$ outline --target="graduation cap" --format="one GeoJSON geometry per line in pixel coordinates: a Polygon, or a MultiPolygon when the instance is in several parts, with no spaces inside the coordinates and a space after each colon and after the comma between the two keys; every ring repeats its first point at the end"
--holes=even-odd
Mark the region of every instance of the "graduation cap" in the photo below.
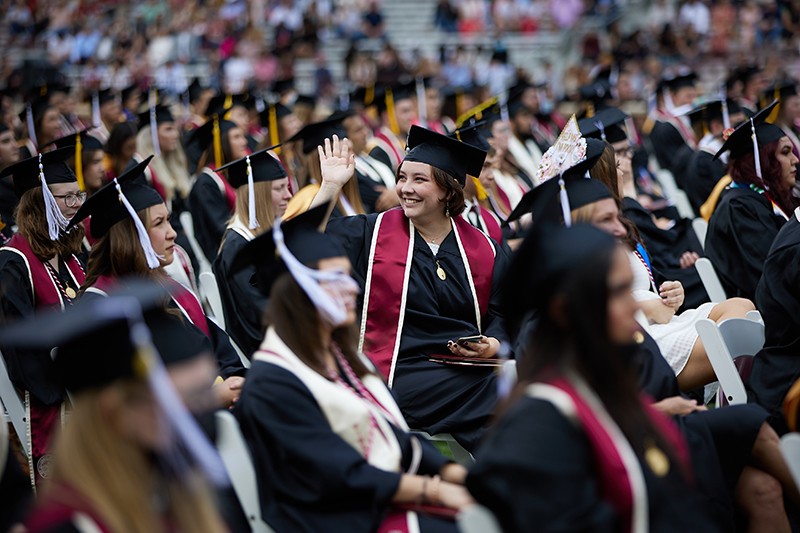
{"type": "Polygon", "coordinates": [[[279,132],[278,121],[290,115],[293,111],[288,107],[279,102],[269,104],[264,110],[259,113],[259,117],[261,125],[267,128],[270,140],[270,144],[277,145],[281,143],[279,132]]]}
{"type": "Polygon", "coordinates": [[[694,71],[686,67],[678,67],[675,71],[665,74],[662,78],[659,85],[659,89],[668,89],[673,92],[685,87],[693,87],[696,85],[698,77],[694,71]]]}
{"type": "Polygon", "coordinates": [[[473,119],[471,123],[463,125],[448,136],[450,137],[484,151],[487,152],[492,148],[488,141],[492,136],[491,131],[487,121],[482,121],[478,122],[473,119]]]}
{"type": "Polygon", "coordinates": [[[589,137],[601,139],[610,143],[620,142],[629,139],[624,128],[625,122],[630,116],[615,107],[608,107],[597,112],[594,116],[581,119],[578,124],[581,134],[585,137],[589,137]]]}
{"type": "Polygon", "coordinates": [[[718,152],[714,155],[714,159],[719,158],[724,152],[730,151],[730,159],[736,159],[748,153],[755,153],[755,164],[757,177],[763,182],[758,147],[763,146],[780,139],[786,135],[778,126],[765,122],[779,102],[776,100],[749,119],[738,126],[728,137],[718,152]]]}
{"type": "Polygon", "coordinates": [[[458,127],[471,121],[483,121],[490,125],[498,120],[502,119],[503,115],[500,102],[498,97],[493,97],[469,109],[457,118],[456,123],[458,127]]]}
{"type": "Polygon", "coordinates": [[[388,116],[389,122],[388,126],[396,135],[400,133],[395,112],[395,106],[397,102],[410,99],[416,97],[416,84],[413,80],[409,82],[397,84],[392,86],[387,85],[382,87],[380,91],[380,96],[376,98],[376,104],[379,112],[386,112],[388,116]]]}
{"type": "Polygon", "coordinates": [[[506,104],[508,109],[509,116],[513,117],[521,112],[525,112],[532,113],[523,103],[522,98],[526,90],[533,87],[533,86],[523,81],[511,87],[508,92],[508,96],[506,104]]]}
{"type": "Polygon", "coordinates": [[[50,102],[50,97],[46,95],[37,97],[25,103],[25,107],[19,115],[20,120],[26,123],[29,138],[38,150],[38,141],[36,137],[36,126],[48,109],[53,107],[50,102]]]}
{"type": "Polygon", "coordinates": [[[261,182],[270,182],[287,177],[287,173],[279,161],[268,152],[275,147],[271,147],[246,156],[216,169],[218,172],[227,171],[228,181],[235,189],[247,185],[248,187],[249,225],[250,229],[255,229],[260,225],[257,219],[254,183],[261,182]]]}
{"type": "Polygon", "coordinates": [[[534,217],[534,224],[547,223],[557,224],[562,217],[566,225],[571,225],[570,211],[600,200],[614,197],[605,185],[586,176],[599,160],[605,148],[605,142],[595,138],[586,138],[586,150],[584,158],[565,170],[559,175],[548,179],[524,195],[507,219],[508,224],[531,212],[534,217]]]}
{"type": "Polygon", "coordinates": [[[613,99],[612,86],[607,78],[596,80],[588,84],[579,87],[578,92],[579,100],[585,104],[584,118],[591,118],[600,110],[606,107],[606,102],[613,99]]]}
{"type": "Polygon", "coordinates": [[[192,131],[187,141],[187,146],[195,145],[204,152],[209,146],[213,146],[214,156],[214,163],[216,167],[220,167],[225,164],[221,141],[222,137],[234,128],[238,127],[234,122],[220,118],[219,114],[214,114],[200,127],[192,131]]]}
{"type": "MultiPolygon", "coordinates": [[[[214,114],[218,114],[227,119],[227,115],[230,110],[237,106],[249,108],[248,101],[252,100],[249,94],[241,93],[239,94],[218,94],[211,98],[204,113],[205,116],[209,117],[214,114]]],[[[254,105],[254,100],[250,103],[254,105]]]]}
{"type": "Polygon", "coordinates": [[[747,65],[749,66],[738,67],[732,71],[726,80],[726,87],[729,88],[733,87],[738,81],[746,85],[748,83],[763,70],[759,67],[754,65],[747,65]]]}
{"type": "Polygon", "coordinates": [[[288,271],[301,287],[326,321],[335,326],[341,324],[347,316],[347,310],[320,286],[320,282],[332,282],[344,290],[351,288],[356,292],[359,286],[349,275],[338,272],[317,271],[313,268],[320,260],[347,255],[338,238],[322,233],[321,227],[332,208],[332,204],[323,204],[307,211],[284,223],[278,218],[270,232],[265,232],[246,244],[234,259],[231,269],[232,275],[249,266],[255,266],[254,282],[262,294],[269,295],[272,285],[281,274],[288,271]]]}
{"type": "Polygon", "coordinates": [[[534,226],[525,238],[511,261],[505,274],[501,294],[501,307],[510,330],[515,330],[530,310],[543,309],[548,303],[552,296],[568,283],[571,273],[585,266],[599,255],[612,253],[616,245],[614,237],[588,224],[577,224],[571,227],[557,226],[534,226]]]}
{"type": "Polygon", "coordinates": [[[51,240],[58,240],[60,231],[67,229],[69,221],[65,218],[58,206],[55,198],[47,185],[52,184],[77,182],[75,175],[65,162],[70,157],[74,155],[73,148],[63,148],[43,154],[39,154],[11,165],[0,171],[0,178],[10,175],[13,175],[13,184],[15,193],[20,197],[29,190],[41,186],[43,194],[48,225],[48,232],[51,240]]]}
{"type": "Polygon", "coordinates": [[[58,148],[73,147],[75,161],[74,165],[75,169],[75,174],[80,190],[85,192],[85,185],[83,175],[83,165],[82,156],[84,151],[97,151],[103,149],[103,145],[100,140],[88,134],[89,128],[82,131],[64,136],[47,144],[53,144],[58,148]]]}
{"type": "Polygon", "coordinates": [[[138,83],[134,83],[120,90],[121,100],[124,102],[130,98],[137,91],[139,91],[140,96],[136,105],[137,109],[145,100],[145,93],[141,89],[138,83]]]}
{"type": "Polygon", "coordinates": [[[762,94],[760,101],[761,107],[765,107],[767,103],[777,99],[778,104],[771,113],[765,120],[766,122],[773,123],[777,120],[780,110],[782,100],[798,95],[798,84],[797,80],[791,79],[786,79],[776,83],[762,94]]]}
{"type": "Polygon", "coordinates": [[[299,94],[295,100],[294,105],[297,106],[307,106],[313,108],[316,106],[317,100],[315,96],[313,95],[299,94]]]}
{"type": "Polygon", "coordinates": [[[365,87],[358,87],[353,90],[349,95],[348,99],[352,106],[352,104],[356,103],[366,108],[377,104],[376,97],[376,86],[372,84],[365,87]]]}
{"type": "Polygon", "coordinates": [[[147,166],[153,157],[152,155],[94,193],[79,209],[68,225],[68,229],[76,225],[87,217],[91,217],[91,232],[96,238],[100,238],[107,234],[111,227],[119,222],[130,218],[134,223],[140,243],[144,252],[149,268],[154,269],[160,267],[160,261],[153,248],[147,232],[137,212],[147,208],[164,202],[156,190],[144,183],[143,175],[147,166]]]}
{"type": "Polygon", "coordinates": [[[174,116],[168,106],[159,103],[154,106],[150,107],[145,111],[137,115],[137,127],[140,130],[147,126],[152,126],[155,121],[156,127],[159,124],[171,122],[175,122],[174,116]],[[153,122],[153,115],[155,120],[153,122]]]}
{"type": "Polygon", "coordinates": [[[467,176],[480,176],[487,153],[483,150],[449,137],[412,124],[409,134],[406,151],[405,161],[426,163],[443,171],[454,177],[461,186],[465,185],[467,176]]]}
{"type": "Polygon", "coordinates": [[[737,114],[745,112],[740,105],[733,99],[718,99],[705,102],[686,113],[692,124],[702,126],[705,133],[708,134],[710,122],[717,119],[724,124],[730,124],[730,114],[737,114]]]}
{"type": "Polygon", "coordinates": [[[294,77],[289,77],[289,78],[277,80],[274,81],[271,86],[271,91],[279,95],[282,95],[294,90],[295,81],[294,77]]]}
{"type": "Polygon", "coordinates": [[[199,99],[203,92],[207,87],[203,86],[200,82],[198,78],[193,78],[191,82],[182,96],[185,96],[189,103],[193,103],[199,99]]]}
{"type": "Polygon", "coordinates": [[[346,137],[346,133],[342,123],[346,118],[356,115],[353,111],[346,110],[335,112],[324,120],[314,123],[307,124],[297,133],[285,142],[291,142],[299,140],[303,141],[302,149],[304,154],[308,154],[316,150],[318,146],[323,146],[325,138],[331,138],[334,134],[342,138],[346,137]]]}

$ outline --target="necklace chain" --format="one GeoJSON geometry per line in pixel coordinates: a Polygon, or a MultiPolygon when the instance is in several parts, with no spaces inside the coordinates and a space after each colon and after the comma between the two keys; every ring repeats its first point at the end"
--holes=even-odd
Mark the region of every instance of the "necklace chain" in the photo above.
{"type": "Polygon", "coordinates": [[[44,263],[48,271],[48,273],[60,292],[66,300],[68,304],[73,305],[73,297],[70,296],[69,291],[72,290],[73,294],[75,293],[74,289],[70,288],[68,282],[63,284],[60,275],[56,272],[54,267],[50,263],[49,261],[45,261],[44,263]]]}

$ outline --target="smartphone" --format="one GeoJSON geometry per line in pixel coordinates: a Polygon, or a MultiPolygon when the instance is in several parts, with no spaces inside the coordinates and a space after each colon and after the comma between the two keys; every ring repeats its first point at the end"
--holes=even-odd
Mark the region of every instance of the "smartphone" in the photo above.
{"type": "Polygon", "coordinates": [[[462,346],[466,346],[467,343],[476,343],[480,342],[483,337],[482,335],[474,335],[472,336],[462,337],[456,340],[456,344],[462,346]]]}

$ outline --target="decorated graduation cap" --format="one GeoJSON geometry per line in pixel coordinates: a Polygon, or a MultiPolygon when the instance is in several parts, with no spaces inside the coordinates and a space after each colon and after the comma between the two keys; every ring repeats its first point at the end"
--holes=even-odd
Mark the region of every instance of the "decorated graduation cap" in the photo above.
{"type": "Polygon", "coordinates": [[[786,135],[779,127],[766,122],[767,118],[778,104],[777,99],[749,119],[741,124],[730,134],[714,157],[719,158],[724,152],[729,151],[731,159],[736,159],[750,153],[755,153],[755,166],[757,177],[763,182],[759,153],[759,148],[782,138],[786,135]]]}
{"type": "Polygon", "coordinates": [[[228,134],[232,129],[238,127],[234,122],[222,118],[217,114],[213,114],[203,125],[192,131],[187,141],[187,146],[194,145],[198,147],[201,151],[205,151],[208,147],[213,146],[214,161],[215,167],[220,167],[225,163],[221,144],[223,136],[228,134]]]}
{"type": "Polygon", "coordinates": [[[263,233],[245,245],[235,258],[231,270],[233,274],[249,266],[256,266],[253,280],[261,293],[269,296],[272,285],[282,273],[288,271],[301,287],[326,321],[335,326],[343,323],[347,314],[346,306],[322,289],[320,282],[335,284],[346,290],[358,290],[358,286],[350,276],[344,273],[319,271],[313,268],[319,261],[330,258],[346,256],[345,250],[336,238],[323,232],[322,226],[334,204],[323,204],[307,211],[283,223],[279,217],[276,221],[271,231],[263,233]]]}
{"type": "Polygon", "coordinates": [[[355,115],[353,111],[346,110],[335,112],[324,120],[306,125],[300,131],[286,141],[291,142],[299,140],[303,141],[302,150],[304,154],[308,154],[316,150],[318,146],[322,146],[325,139],[336,135],[342,138],[346,137],[346,133],[342,123],[345,119],[355,115]]]}
{"type": "Polygon", "coordinates": [[[82,131],[64,136],[47,144],[53,144],[59,149],[69,147],[73,147],[74,151],[74,164],[75,176],[81,191],[85,191],[85,185],[83,175],[83,164],[82,157],[84,151],[94,151],[103,150],[103,143],[88,133],[90,129],[84,129],[82,131]]]}
{"type": "Polygon", "coordinates": [[[409,134],[404,161],[426,163],[443,171],[454,177],[461,186],[465,185],[467,176],[479,176],[481,172],[487,153],[483,150],[449,137],[427,129],[412,124],[409,134]]]}
{"type": "Polygon", "coordinates": [[[140,380],[147,383],[168,426],[171,448],[161,454],[161,467],[173,468],[177,474],[185,470],[186,464],[197,464],[213,483],[222,486],[227,482],[224,465],[178,395],[162,361],[171,364],[188,359],[201,346],[196,338],[187,336],[186,329],[179,331],[177,319],[164,310],[164,302],[170,297],[162,285],[150,282],[127,281],[123,291],[110,293],[108,297],[83,301],[63,311],[47,311],[6,327],[0,333],[4,345],[25,348],[57,348],[54,359],[55,374],[67,390],[77,394],[101,389],[121,381],[140,380]],[[159,357],[160,349],[167,353],[159,357]],[[154,336],[160,337],[161,341],[154,341],[154,336]]]}
{"type": "Polygon", "coordinates": [[[593,116],[584,118],[577,122],[581,133],[584,137],[589,137],[601,139],[610,143],[614,143],[627,140],[628,137],[624,127],[629,115],[614,107],[608,107],[599,111],[593,116]]]}
{"type": "Polygon", "coordinates": [[[61,231],[67,229],[69,221],[64,216],[47,184],[72,183],[76,182],[75,173],[64,163],[68,158],[74,155],[73,148],[63,148],[42,154],[38,154],[9,166],[0,172],[0,178],[10,175],[13,176],[13,184],[15,192],[19,198],[26,192],[36,187],[42,187],[48,226],[48,233],[51,240],[57,240],[61,231]]]}
{"type": "Polygon", "coordinates": [[[280,162],[268,152],[275,147],[271,147],[249,155],[218,168],[218,172],[227,171],[228,182],[235,188],[248,185],[249,226],[251,230],[260,226],[256,216],[256,204],[254,183],[261,182],[269,182],[285,178],[287,174],[280,162]]]}
{"type": "Polygon", "coordinates": [[[91,216],[91,232],[97,239],[107,234],[111,227],[121,221],[131,218],[133,222],[149,268],[154,269],[160,266],[159,258],[155,252],[146,229],[137,212],[152,206],[162,204],[163,200],[156,190],[143,183],[143,175],[147,166],[153,157],[152,155],[147,158],[99,190],[84,203],[69,223],[68,229],[76,225],[81,221],[91,216]]]}

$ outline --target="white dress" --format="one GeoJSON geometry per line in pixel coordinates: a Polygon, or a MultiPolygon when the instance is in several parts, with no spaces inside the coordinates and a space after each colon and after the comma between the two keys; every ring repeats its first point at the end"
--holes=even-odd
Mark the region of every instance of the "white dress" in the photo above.
{"type": "MultiPolygon", "coordinates": [[[[698,338],[695,323],[701,319],[707,318],[715,304],[706,302],[696,309],[689,309],[679,315],[675,315],[669,323],[663,324],[653,323],[647,319],[641,311],[637,314],[637,319],[650,336],[656,341],[663,356],[677,375],[682,371],[688,361],[692,350],[698,338]]],[[[634,276],[633,287],[634,298],[638,301],[661,300],[651,279],[648,269],[639,257],[634,252],[629,252],[629,257],[634,276]]]]}

